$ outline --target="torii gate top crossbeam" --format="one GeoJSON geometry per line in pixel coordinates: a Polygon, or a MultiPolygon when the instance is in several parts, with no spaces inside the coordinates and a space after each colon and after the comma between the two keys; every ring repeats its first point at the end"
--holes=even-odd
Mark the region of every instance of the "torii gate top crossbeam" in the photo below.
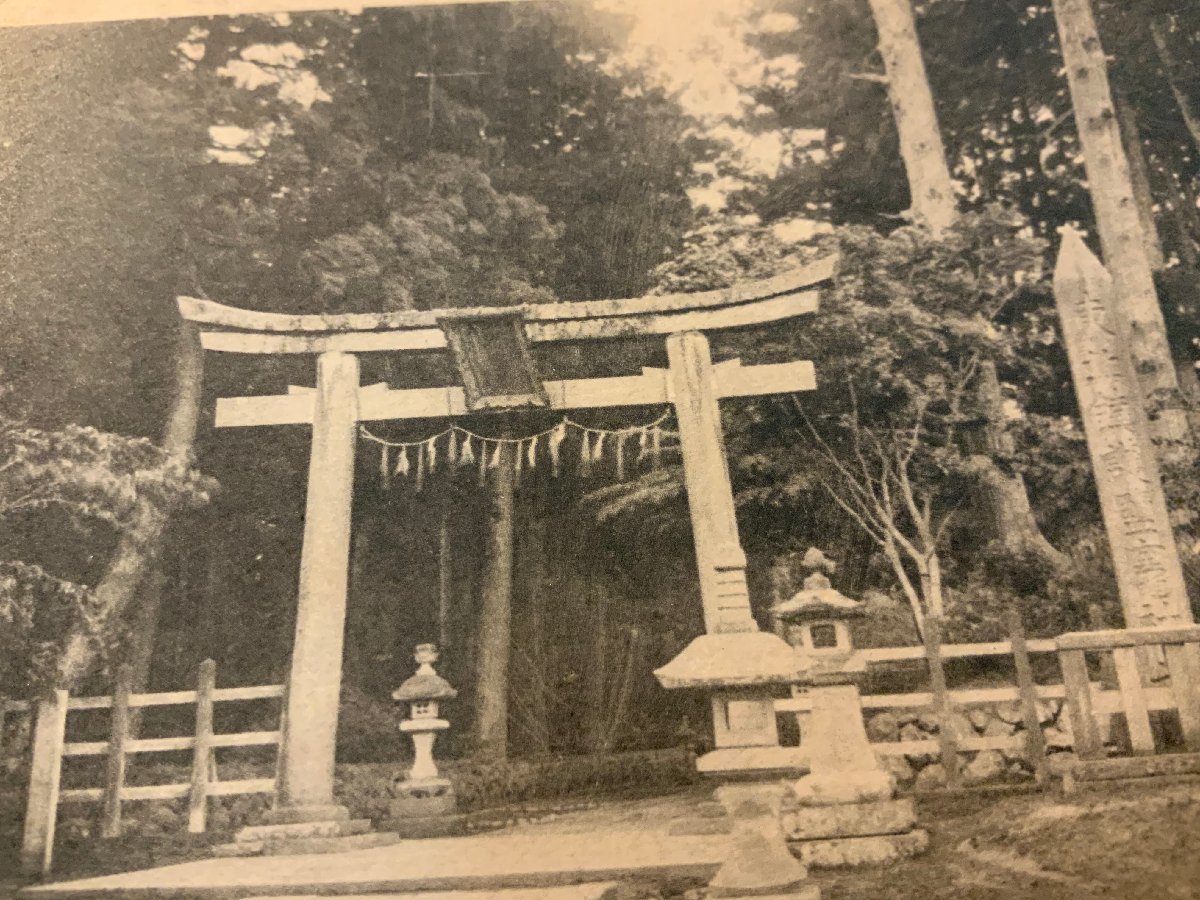
{"type": "MultiPolygon", "coordinates": [[[[834,254],[773,277],[743,283],[718,291],[644,296],[639,298],[536,304],[513,308],[522,315],[527,336],[531,342],[569,341],[721,329],[768,323],[816,311],[819,288],[833,277],[839,259],[834,254]]],[[[252,311],[182,296],[177,300],[183,317],[202,326],[201,343],[208,350],[256,354],[320,353],[330,351],[360,352],[443,349],[448,344],[439,320],[449,315],[495,313],[495,308],[387,312],[367,314],[293,315],[252,311]]]]}

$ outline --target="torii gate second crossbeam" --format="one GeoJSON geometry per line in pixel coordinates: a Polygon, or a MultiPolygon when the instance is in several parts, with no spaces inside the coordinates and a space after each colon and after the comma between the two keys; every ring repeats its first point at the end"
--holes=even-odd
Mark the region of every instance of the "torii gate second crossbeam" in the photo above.
{"type": "Polygon", "coordinates": [[[769,323],[816,311],[819,289],[833,277],[837,261],[833,255],[779,275],[718,291],[616,300],[540,304],[508,309],[409,311],[377,314],[289,315],[255,312],[183,296],[178,301],[183,317],[200,325],[202,346],[211,351],[257,354],[317,354],[316,388],[290,388],[286,395],[220,398],[215,416],[218,428],[311,423],[312,437],[295,640],[290,673],[276,821],[323,821],[345,815],[333,799],[334,756],[346,607],[355,450],[359,421],[458,416],[475,410],[469,384],[397,390],[384,385],[361,386],[358,353],[452,349],[455,322],[508,317],[521,343],[597,340],[651,334],[665,334],[669,366],[623,377],[540,382],[536,405],[558,409],[601,408],[670,402],[676,410],[706,631],[710,633],[758,631],[751,611],[717,401],[723,398],[812,390],[816,385],[812,363],[805,361],[744,367],[737,359],[713,365],[706,331],[769,323]]]}

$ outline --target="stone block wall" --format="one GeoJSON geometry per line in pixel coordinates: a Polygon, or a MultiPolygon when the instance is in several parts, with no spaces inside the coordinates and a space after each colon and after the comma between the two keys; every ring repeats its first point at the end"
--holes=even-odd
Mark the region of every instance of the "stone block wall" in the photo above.
{"type": "MultiPolygon", "coordinates": [[[[1024,780],[1032,775],[1033,766],[1027,758],[1021,737],[1025,731],[1020,704],[1016,701],[955,708],[948,723],[958,741],[978,737],[1012,738],[1012,748],[959,752],[960,769],[964,785],[1024,780]]],[[[869,738],[873,744],[900,744],[937,739],[940,727],[939,718],[930,712],[915,710],[885,710],[866,713],[866,725],[869,738]]],[[[899,787],[906,790],[934,790],[946,786],[946,774],[939,753],[922,750],[906,753],[879,754],[884,765],[896,778],[899,787]]],[[[1060,700],[1045,700],[1038,703],[1039,716],[1047,753],[1052,755],[1071,754],[1074,741],[1069,718],[1060,700]]]]}

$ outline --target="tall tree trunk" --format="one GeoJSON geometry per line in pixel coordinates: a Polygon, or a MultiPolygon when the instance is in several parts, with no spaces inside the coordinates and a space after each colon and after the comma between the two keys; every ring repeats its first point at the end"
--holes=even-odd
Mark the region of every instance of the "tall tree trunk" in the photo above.
{"type": "Polygon", "coordinates": [[[1166,265],[1154,210],[1155,205],[1148,166],[1138,125],[1136,110],[1121,90],[1117,90],[1115,100],[1120,132],[1124,149],[1129,162],[1134,201],[1142,231],[1145,253],[1153,271],[1159,271],[1166,265]]]}
{"type": "Polygon", "coordinates": [[[442,511],[439,526],[438,573],[438,599],[437,622],[438,644],[443,651],[452,645],[452,629],[455,562],[452,521],[453,511],[453,485],[448,488],[449,495],[442,511]]]}
{"type": "Polygon", "coordinates": [[[517,745],[521,753],[528,755],[543,755],[550,751],[548,711],[548,693],[544,638],[547,595],[547,563],[549,536],[548,520],[526,502],[523,506],[522,526],[516,548],[516,583],[519,587],[515,605],[518,624],[512,650],[514,661],[511,704],[514,712],[513,721],[518,731],[517,745]]]}
{"type": "Polygon", "coordinates": [[[899,136],[901,153],[909,180],[913,218],[937,236],[952,224],[956,215],[954,187],[947,165],[932,94],[927,77],[916,29],[915,18],[910,0],[869,0],[878,33],[880,51],[886,71],[888,91],[899,136]]]}
{"type": "Polygon", "coordinates": [[[1129,163],[1122,144],[1107,72],[1107,65],[1089,0],[1053,0],[1060,42],[1105,263],[1115,283],[1120,313],[1131,326],[1130,350],[1136,365],[1155,435],[1167,442],[1163,454],[1179,461],[1189,457],[1190,430],[1181,403],[1175,369],[1138,214],[1129,163]]]}
{"type": "MultiPolygon", "coordinates": [[[[887,72],[888,87],[913,200],[914,219],[925,224],[936,237],[952,224],[957,216],[952,183],[933,98],[922,57],[910,0],[870,0],[879,36],[879,46],[887,72]]],[[[1034,517],[1024,482],[1017,476],[1007,475],[994,463],[994,447],[974,460],[981,477],[982,507],[991,513],[991,531],[1005,543],[1013,542],[1061,565],[1064,559],[1045,539],[1034,517]]],[[[981,388],[995,393],[995,415],[989,416],[989,442],[1003,440],[1003,415],[1000,407],[999,388],[994,367],[990,368],[992,383],[981,388]]]]}
{"type": "Polygon", "coordinates": [[[987,421],[984,428],[986,445],[985,452],[971,459],[979,486],[977,498],[983,516],[987,539],[1014,555],[1032,554],[1055,570],[1063,569],[1068,563],[1067,557],[1051,545],[1042,532],[1033,513],[1026,484],[1019,473],[1007,474],[996,463],[997,458],[1011,457],[1016,449],[1004,425],[1003,397],[995,365],[991,360],[981,364],[976,394],[982,412],[987,421]]]}
{"type": "MultiPolygon", "coordinates": [[[[95,590],[96,604],[105,622],[116,622],[126,613],[151,569],[158,565],[169,515],[148,500],[138,500],[133,524],[121,538],[106,573],[95,590]]],[[[181,464],[189,463],[197,426],[203,382],[203,354],[196,325],[181,321],[178,341],[175,392],[171,410],[163,435],[162,446],[171,459],[181,464]]],[[[93,635],[78,626],[68,637],[59,667],[58,682],[60,687],[68,689],[76,686],[92,669],[98,657],[98,650],[93,635]]],[[[161,582],[156,589],[147,591],[141,602],[156,608],[143,616],[148,624],[156,625],[161,597],[161,582]]],[[[152,653],[153,637],[146,641],[137,641],[139,652],[152,653]]]]}
{"type": "Polygon", "coordinates": [[[587,593],[589,622],[584,634],[590,643],[590,657],[584,677],[583,699],[585,712],[584,739],[587,752],[594,753],[603,752],[607,726],[606,703],[608,694],[609,654],[609,609],[610,599],[607,586],[599,581],[593,581],[587,593]]]}
{"type": "Polygon", "coordinates": [[[1200,150],[1200,112],[1181,85],[1181,81],[1191,76],[1191,67],[1181,68],[1170,48],[1169,37],[1169,23],[1162,18],[1152,20],[1150,28],[1157,54],[1165,72],[1167,81],[1179,109],[1185,125],[1197,149],[1200,150]]]}
{"type": "Polygon", "coordinates": [[[504,759],[508,754],[508,690],[513,582],[514,498],[517,444],[506,443],[501,445],[499,465],[492,474],[490,524],[486,565],[483,581],[479,628],[475,731],[478,753],[485,758],[504,759]]]}
{"type": "MultiPolygon", "coordinates": [[[[162,596],[167,581],[160,562],[151,566],[143,580],[140,597],[131,626],[129,658],[130,689],[134,693],[145,693],[149,690],[154,648],[156,641],[162,596]]],[[[141,736],[142,708],[137,708],[129,710],[128,727],[128,738],[137,739],[141,736]]]]}

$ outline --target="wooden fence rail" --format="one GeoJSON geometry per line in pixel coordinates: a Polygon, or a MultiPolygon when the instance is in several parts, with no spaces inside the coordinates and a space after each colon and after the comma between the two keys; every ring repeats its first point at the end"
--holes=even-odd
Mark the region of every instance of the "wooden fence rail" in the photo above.
{"type": "Polygon", "coordinates": [[[232,733],[213,733],[214,704],[219,702],[282,698],[284,685],[216,688],[216,664],[210,659],[200,665],[196,690],[146,694],[131,694],[129,672],[123,671],[113,696],[71,698],[64,690],[37,704],[28,798],[22,849],[22,868],[28,873],[47,873],[51,870],[58,804],[70,802],[101,802],[101,835],[108,838],[120,835],[123,803],[135,800],[164,800],[188,798],[188,832],[197,833],[207,830],[207,798],[276,791],[276,777],[217,781],[214,752],[217,748],[280,745],[282,738],[281,730],[232,733]],[[191,778],[185,783],[131,787],[124,782],[129,754],[188,751],[192,752],[191,778]],[[194,735],[157,738],[132,738],[130,731],[130,709],[193,703],[196,707],[194,735]],[[105,782],[102,787],[61,789],[60,784],[64,757],[106,756],[105,782]],[[66,741],[69,712],[110,708],[110,735],[107,741],[66,741]]]}
{"type": "MultiPolygon", "coordinates": [[[[920,692],[865,695],[860,699],[864,710],[920,709],[930,711],[939,722],[938,735],[922,740],[876,742],[871,745],[876,752],[885,756],[937,754],[946,773],[948,787],[957,787],[961,784],[960,754],[991,750],[1021,751],[1033,769],[1038,783],[1045,784],[1049,778],[1044,742],[1040,726],[1039,701],[1065,699],[1066,691],[1063,685],[1039,685],[1034,682],[1030,654],[1057,652],[1055,639],[1027,640],[1020,618],[1014,614],[1009,617],[1010,640],[969,644],[941,644],[941,622],[930,617],[927,621],[924,645],[865,649],[860,651],[869,664],[923,659],[929,667],[931,690],[920,692]],[[966,737],[957,735],[948,723],[958,708],[993,704],[1006,702],[1020,703],[1025,734],[966,737]],[[954,690],[947,687],[944,664],[946,659],[980,658],[995,656],[1013,656],[1018,684],[1013,686],[954,690]]],[[[776,700],[776,713],[808,713],[812,702],[802,693],[794,693],[792,697],[776,700]]]]}
{"type": "Polygon", "coordinates": [[[1077,761],[1066,774],[1065,785],[1069,790],[1075,781],[1200,772],[1200,626],[1093,631],[1064,634],[1056,639],[1066,692],[1066,703],[1074,730],[1077,761]],[[1151,713],[1164,710],[1176,710],[1185,753],[1160,754],[1151,713]],[[1108,758],[1099,723],[1114,711],[1124,714],[1132,757],[1108,758]],[[1117,691],[1100,691],[1088,678],[1088,653],[1102,657],[1110,655],[1118,686],[1117,691]],[[1158,669],[1160,655],[1165,664],[1170,686],[1148,686],[1148,668],[1158,669]],[[1117,705],[1103,694],[1116,695],[1117,705]]]}
{"type": "MultiPolygon", "coordinates": [[[[1118,777],[1200,771],[1200,626],[1111,630],[1065,634],[1055,639],[1026,640],[1019,617],[1009,616],[1010,640],[972,644],[941,644],[939,623],[931,622],[924,645],[861,650],[869,663],[925,659],[930,671],[930,691],[862,696],[863,710],[919,709],[931,712],[939,722],[938,734],[923,740],[875,742],[872,747],[883,756],[938,755],[951,788],[959,784],[959,754],[988,750],[1019,751],[1033,769],[1039,785],[1049,783],[1050,774],[1038,702],[1060,700],[1071,727],[1078,761],[1067,774],[1068,788],[1075,779],[1118,777]],[[1016,686],[952,690],[945,685],[945,659],[1012,655],[1017,682],[1016,686]],[[945,725],[956,708],[1018,702],[1024,730],[1012,735],[963,737],[945,725]],[[1176,710],[1187,753],[1158,753],[1150,714],[1176,710]],[[1030,658],[1032,653],[1056,653],[1062,675],[1062,684],[1036,684],[1030,658]],[[1149,684],[1138,660],[1143,647],[1163,655],[1170,684],[1149,684]],[[1125,718],[1134,758],[1113,757],[1114,747],[1106,740],[1114,715],[1125,718]],[[1091,678],[1087,654],[1098,657],[1096,671],[1114,671],[1118,687],[1110,689],[1091,678]]],[[[777,713],[805,714],[812,706],[803,692],[774,702],[777,713]]]]}

